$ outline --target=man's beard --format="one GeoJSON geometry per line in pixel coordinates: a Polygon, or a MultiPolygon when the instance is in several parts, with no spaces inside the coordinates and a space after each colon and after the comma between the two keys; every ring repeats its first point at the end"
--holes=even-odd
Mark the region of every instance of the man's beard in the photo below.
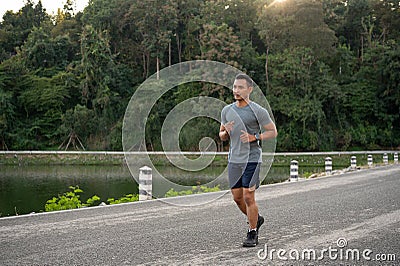
{"type": "Polygon", "coordinates": [[[241,95],[237,95],[237,99],[235,96],[235,100],[238,101],[243,101],[244,99],[241,95]]]}

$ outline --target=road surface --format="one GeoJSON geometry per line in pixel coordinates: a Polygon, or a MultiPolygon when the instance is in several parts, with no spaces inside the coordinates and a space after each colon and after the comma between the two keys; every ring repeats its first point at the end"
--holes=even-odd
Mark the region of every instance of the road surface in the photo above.
{"type": "Polygon", "coordinates": [[[265,216],[266,222],[260,229],[259,245],[254,248],[243,248],[241,244],[246,234],[246,220],[234,204],[229,193],[219,192],[222,197],[207,204],[193,207],[180,207],[170,203],[195,203],[201,197],[210,197],[205,195],[171,199],[169,203],[158,200],[76,210],[5,218],[0,219],[0,265],[400,265],[400,166],[394,165],[303,181],[263,186],[256,192],[260,213],[265,216]]]}

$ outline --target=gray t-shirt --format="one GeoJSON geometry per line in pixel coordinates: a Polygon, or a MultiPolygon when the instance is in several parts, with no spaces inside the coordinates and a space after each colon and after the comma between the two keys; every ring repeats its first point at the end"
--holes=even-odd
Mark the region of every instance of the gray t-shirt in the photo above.
{"type": "Polygon", "coordinates": [[[228,161],[232,163],[262,162],[261,152],[262,152],[261,147],[257,141],[249,143],[242,143],[239,136],[242,134],[241,129],[251,134],[260,133],[263,127],[264,126],[272,122],[269,114],[266,109],[254,102],[249,102],[249,104],[241,108],[237,107],[236,103],[233,103],[224,107],[221,113],[221,123],[225,124],[231,121],[234,121],[233,129],[230,133],[230,145],[228,161]]]}

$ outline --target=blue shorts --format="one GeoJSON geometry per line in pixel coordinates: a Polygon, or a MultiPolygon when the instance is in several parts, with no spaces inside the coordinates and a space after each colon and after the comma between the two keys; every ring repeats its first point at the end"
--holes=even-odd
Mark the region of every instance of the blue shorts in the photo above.
{"type": "Polygon", "coordinates": [[[260,184],[259,176],[260,168],[260,163],[254,162],[250,162],[246,163],[228,163],[228,175],[230,188],[251,188],[253,187],[258,188],[260,184]]]}

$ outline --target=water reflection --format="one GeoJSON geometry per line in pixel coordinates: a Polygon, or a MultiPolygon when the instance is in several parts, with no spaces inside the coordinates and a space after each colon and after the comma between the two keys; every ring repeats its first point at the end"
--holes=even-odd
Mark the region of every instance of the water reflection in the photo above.
{"type": "MultiPolygon", "coordinates": [[[[0,168],[0,216],[6,216],[18,214],[24,214],[32,212],[39,212],[43,210],[47,200],[52,198],[67,191],[70,186],[79,186],[84,192],[81,196],[82,202],[94,195],[98,195],[105,203],[109,197],[118,198],[130,193],[138,193],[138,189],[136,181],[132,178],[128,168],[124,165],[118,166],[96,166],[68,165],[10,166],[2,165],[0,168]]],[[[225,167],[208,167],[202,171],[196,172],[185,171],[172,167],[158,166],[157,171],[167,178],[169,181],[187,186],[206,184],[214,180],[224,171],[225,167]]],[[[269,172],[263,183],[266,184],[280,182],[286,180],[289,176],[289,168],[285,167],[272,167],[269,172]]],[[[164,185],[163,187],[157,187],[153,188],[153,192],[156,197],[162,197],[170,188],[164,185]]],[[[217,181],[222,189],[228,189],[227,178],[221,178],[217,181]]],[[[319,172],[323,170],[317,167],[312,168],[303,168],[300,173],[305,172],[319,172]]]]}
{"type": "Polygon", "coordinates": [[[0,175],[0,210],[1,216],[5,216],[19,214],[24,214],[32,212],[39,212],[44,209],[46,201],[69,190],[69,186],[79,186],[84,192],[80,199],[84,201],[95,194],[99,196],[104,201],[111,197],[120,197],[129,193],[137,193],[137,185],[131,177],[128,169],[124,166],[87,166],[67,165],[45,166],[47,165],[33,166],[6,166],[2,165],[0,175]]]}

